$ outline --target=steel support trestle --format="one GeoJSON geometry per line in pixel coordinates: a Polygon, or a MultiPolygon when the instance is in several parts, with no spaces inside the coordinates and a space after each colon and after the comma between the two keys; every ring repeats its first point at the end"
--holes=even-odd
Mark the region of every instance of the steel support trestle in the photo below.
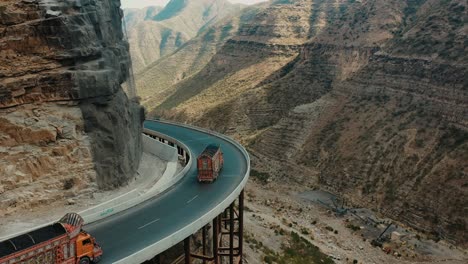
{"type": "Polygon", "coordinates": [[[236,201],[231,204],[223,213],[213,219],[212,223],[202,228],[201,233],[201,245],[196,252],[192,252],[191,247],[191,237],[189,237],[184,240],[185,264],[191,264],[193,259],[201,260],[205,264],[242,264],[243,244],[244,191],[242,191],[239,196],[236,211],[236,201]],[[211,233],[211,241],[209,241],[209,236],[211,233]]]}

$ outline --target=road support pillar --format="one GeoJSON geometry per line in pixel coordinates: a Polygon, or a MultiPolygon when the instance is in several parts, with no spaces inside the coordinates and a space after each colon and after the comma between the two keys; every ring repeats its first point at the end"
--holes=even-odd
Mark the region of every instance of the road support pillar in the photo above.
{"type": "Polygon", "coordinates": [[[220,225],[219,216],[213,219],[213,237],[212,241],[213,245],[213,252],[214,262],[215,264],[219,264],[219,260],[218,251],[219,251],[218,247],[219,241],[219,237],[220,225]]]}
{"type": "Polygon", "coordinates": [[[187,237],[184,241],[185,258],[185,264],[191,264],[191,258],[190,241],[190,237],[191,236],[187,237]]]}
{"type": "Polygon", "coordinates": [[[204,264],[221,264],[225,263],[234,264],[238,263],[243,264],[243,254],[244,210],[244,191],[241,192],[238,198],[238,206],[236,209],[236,201],[235,201],[219,215],[212,220],[212,246],[207,245],[209,232],[208,231],[209,225],[203,227],[201,231],[202,239],[201,253],[191,252],[191,238],[190,236],[184,240],[185,260],[185,264],[192,264],[192,259],[196,259],[204,264]],[[207,253],[212,253],[208,257],[207,253]]]}
{"type": "Polygon", "coordinates": [[[230,264],[234,264],[234,204],[233,202],[230,206],[229,211],[229,225],[230,223],[229,232],[229,262],[230,264]]]}
{"type": "Polygon", "coordinates": [[[243,228],[244,222],[244,190],[242,190],[239,197],[239,214],[238,219],[239,217],[239,264],[243,264],[243,238],[244,226],[243,228]]]}
{"type": "MultiPolygon", "coordinates": [[[[205,257],[206,255],[206,234],[207,236],[206,227],[205,225],[202,229],[202,253],[205,257]]],[[[206,264],[206,260],[203,260],[203,264],[206,264]]]]}

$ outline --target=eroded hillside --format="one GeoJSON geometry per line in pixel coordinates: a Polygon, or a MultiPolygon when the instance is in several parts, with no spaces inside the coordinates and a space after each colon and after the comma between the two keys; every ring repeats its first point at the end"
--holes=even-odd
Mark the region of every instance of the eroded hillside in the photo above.
{"type": "Polygon", "coordinates": [[[31,1],[10,0],[0,2],[0,59],[0,212],[2,216],[33,207],[50,204],[55,201],[90,194],[98,189],[111,189],[125,183],[134,175],[139,164],[141,153],[141,127],[144,112],[138,104],[129,100],[120,86],[127,79],[130,60],[128,50],[122,31],[120,1],[107,0],[101,1],[72,2],[35,0],[31,1]]]}
{"type": "Polygon", "coordinates": [[[231,18],[227,18],[214,26],[207,29],[197,37],[184,44],[184,47],[178,50],[174,54],[162,58],[145,68],[141,73],[136,76],[138,95],[142,98],[142,103],[151,110],[154,106],[159,104],[172,95],[175,91],[172,86],[196,74],[206,66],[219,49],[223,47],[224,43],[237,34],[241,22],[248,21],[252,16],[256,14],[261,7],[244,8],[241,12],[234,13],[231,18]]]}
{"type": "Polygon", "coordinates": [[[131,49],[132,60],[135,73],[139,73],[143,69],[163,56],[171,54],[179,48],[185,43],[196,36],[201,31],[207,27],[221,20],[237,10],[241,9],[241,5],[234,5],[226,0],[171,0],[163,9],[155,8],[148,8],[141,10],[126,10],[128,36],[131,49]]]}
{"type": "Polygon", "coordinates": [[[459,0],[438,1],[432,0],[424,1],[370,0],[360,1],[342,0],[338,1],[314,0],[284,1],[280,0],[259,11],[247,20],[242,21],[236,34],[220,48],[205,67],[191,77],[178,81],[168,89],[171,94],[163,103],[148,106],[155,109],[152,114],[194,123],[235,136],[248,146],[252,154],[255,169],[270,173],[277,180],[321,187],[343,195],[355,205],[367,206],[435,237],[466,243],[467,220],[464,206],[467,202],[468,107],[466,54],[467,30],[467,3],[459,0]]]}

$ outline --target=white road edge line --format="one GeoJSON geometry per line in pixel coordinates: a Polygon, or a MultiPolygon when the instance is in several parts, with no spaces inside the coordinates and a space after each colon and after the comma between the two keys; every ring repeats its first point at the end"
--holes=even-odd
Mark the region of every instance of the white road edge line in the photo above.
{"type": "Polygon", "coordinates": [[[201,138],[189,140],[183,141],[186,142],[190,142],[203,141],[207,139],[209,139],[212,137],[205,137],[201,138]]]}
{"type": "Polygon", "coordinates": [[[196,199],[199,195],[197,195],[191,199],[188,201],[187,200],[187,204],[191,203],[192,201],[196,199]]]}
{"type": "Polygon", "coordinates": [[[160,220],[161,219],[157,219],[144,225],[138,228],[139,229],[145,228],[145,227],[154,223],[160,220]]]}

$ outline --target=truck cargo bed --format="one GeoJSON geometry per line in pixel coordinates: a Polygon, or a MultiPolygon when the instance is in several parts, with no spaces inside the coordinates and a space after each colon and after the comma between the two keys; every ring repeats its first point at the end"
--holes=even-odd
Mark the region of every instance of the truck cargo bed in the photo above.
{"type": "Polygon", "coordinates": [[[67,233],[64,227],[60,224],[56,223],[57,224],[50,225],[16,237],[2,242],[0,242],[0,258],[7,256],[11,254],[19,252],[29,248],[52,239],[66,234],[67,233]]]}

